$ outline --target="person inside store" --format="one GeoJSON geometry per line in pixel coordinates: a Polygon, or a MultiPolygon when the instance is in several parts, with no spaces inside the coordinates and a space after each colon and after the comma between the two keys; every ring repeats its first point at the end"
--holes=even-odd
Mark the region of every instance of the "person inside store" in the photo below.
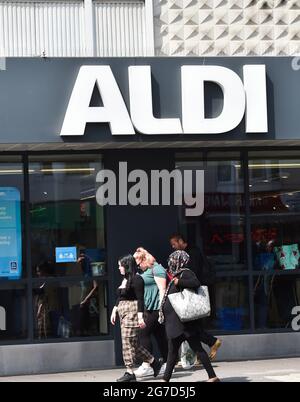
{"type": "MultiPolygon", "coordinates": [[[[155,258],[148,251],[141,247],[135,251],[134,257],[140,271],[140,275],[144,282],[144,304],[145,308],[144,317],[146,326],[140,332],[140,341],[142,346],[152,354],[153,352],[152,336],[155,339],[163,365],[160,374],[163,374],[166,367],[168,352],[168,345],[166,337],[164,325],[162,325],[158,322],[160,305],[165,293],[167,285],[167,274],[165,268],[157,262],[155,258]]],[[[147,362],[143,362],[143,364],[135,371],[135,375],[139,378],[147,377],[153,375],[153,371],[147,362]]]]}
{"type": "Polygon", "coordinates": [[[80,264],[82,272],[84,276],[84,280],[80,282],[81,289],[81,293],[79,315],[79,326],[80,336],[90,336],[90,307],[92,299],[94,298],[98,289],[98,284],[95,280],[91,280],[92,277],[91,258],[87,255],[84,247],[79,248],[79,256],[77,261],[79,265],[80,264]]]}
{"type": "Polygon", "coordinates": [[[168,271],[172,274],[173,278],[168,287],[162,302],[159,315],[159,322],[165,324],[168,341],[168,357],[166,370],[163,378],[165,382],[169,382],[176,364],[179,350],[183,342],[187,341],[191,348],[197,355],[207,373],[209,378],[208,382],[220,382],[213,368],[208,355],[203,348],[200,338],[201,330],[201,320],[182,322],[176,313],[172,305],[168,296],[182,291],[185,289],[198,289],[200,286],[200,282],[194,273],[189,268],[189,256],[185,251],[179,250],[171,254],[168,261],[168,271]]]}
{"type": "MultiPolygon", "coordinates": [[[[178,251],[185,251],[189,256],[189,266],[190,270],[194,273],[201,284],[208,286],[212,285],[214,281],[214,275],[207,259],[198,247],[189,244],[183,235],[177,233],[170,236],[170,244],[173,250],[178,251]]],[[[218,351],[222,344],[221,340],[216,338],[204,330],[202,320],[199,325],[201,330],[199,333],[201,338],[201,342],[209,346],[210,350],[210,359],[213,360],[215,359],[218,351]]]]}
{"type": "Polygon", "coordinates": [[[34,291],[36,298],[36,316],[38,332],[38,340],[47,339],[51,333],[52,328],[51,311],[51,294],[47,286],[47,277],[52,276],[53,272],[53,267],[51,263],[47,261],[44,261],[37,265],[36,270],[37,277],[45,279],[45,281],[41,284],[39,288],[34,291]]]}
{"type": "Polygon", "coordinates": [[[258,272],[258,277],[255,284],[254,291],[254,299],[256,307],[256,324],[259,329],[267,329],[271,326],[285,327],[286,328],[290,327],[293,319],[292,311],[294,306],[299,304],[298,302],[296,285],[293,276],[278,274],[285,271],[290,272],[299,269],[300,254],[298,241],[297,237],[293,237],[291,232],[283,228],[279,231],[274,229],[271,233],[273,235],[271,240],[269,240],[270,234],[265,228],[256,227],[253,233],[253,241],[252,250],[254,270],[258,272]]]}
{"type": "Polygon", "coordinates": [[[116,382],[136,382],[136,377],[133,370],[135,364],[139,359],[149,364],[153,371],[154,378],[158,376],[163,363],[153,357],[151,353],[140,344],[139,331],[145,328],[144,313],[144,281],[138,273],[136,261],[131,254],[120,259],[118,269],[123,277],[123,281],[117,291],[117,300],[111,315],[111,321],[112,325],[116,324],[117,315],[119,316],[121,327],[122,347],[124,363],[126,367],[126,373],[116,382]]]}
{"type": "Polygon", "coordinates": [[[268,320],[269,310],[275,275],[276,261],[274,250],[274,241],[272,240],[268,242],[264,241],[256,242],[253,246],[253,253],[254,269],[258,271],[264,271],[258,277],[254,287],[254,300],[256,307],[257,314],[256,319],[257,320],[256,324],[259,329],[268,329],[268,320]]]}

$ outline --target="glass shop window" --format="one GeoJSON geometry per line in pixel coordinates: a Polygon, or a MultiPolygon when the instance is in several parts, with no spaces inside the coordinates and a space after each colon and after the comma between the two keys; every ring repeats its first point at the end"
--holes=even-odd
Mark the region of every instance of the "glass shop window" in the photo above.
{"type": "Polygon", "coordinates": [[[99,156],[81,155],[79,156],[50,156],[31,158],[29,167],[30,175],[30,212],[31,234],[31,251],[33,276],[38,277],[54,276],[59,277],[72,276],[97,277],[106,275],[106,258],[103,208],[96,203],[96,195],[97,189],[96,176],[103,166],[99,156]]]}

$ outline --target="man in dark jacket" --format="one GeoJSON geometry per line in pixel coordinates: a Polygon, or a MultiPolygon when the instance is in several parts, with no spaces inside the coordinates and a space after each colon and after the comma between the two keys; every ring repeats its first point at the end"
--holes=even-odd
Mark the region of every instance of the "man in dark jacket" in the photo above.
{"type": "Polygon", "coordinates": [[[201,284],[205,286],[211,286],[214,282],[214,272],[207,258],[203,254],[199,248],[188,243],[185,239],[183,235],[179,234],[175,234],[170,237],[170,241],[171,247],[175,250],[182,250],[188,253],[190,257],[190,261],[189,263],[190,269],[194,272],[201,284]]]}
{"type": "MultiPolygon", "coordinates": [[[[180,234],[173,234],[170,238],[170,242],[171,246],[175,251],[179,250],[184,251],[190,256],[189,264],[189,268],[193,271],[198,279],[202,285],[211,285],[213,282],[213,273],[209,266],[207,259],[203,255],[198,247],[190,245],[186,240],[184,236],[180,234]]],[[[218,350],[222,344],[221,340],[214,337],[210,334],[205,331],[201,325],[201,342],[209,346],[210,348],[210,356],[211,360],[215,359],[218,350]]]]}

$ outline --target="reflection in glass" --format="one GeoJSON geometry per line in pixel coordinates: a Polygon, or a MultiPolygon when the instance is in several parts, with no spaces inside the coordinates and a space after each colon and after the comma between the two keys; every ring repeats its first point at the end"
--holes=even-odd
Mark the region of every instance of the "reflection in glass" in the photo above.
{"type": "Polygon", "coordinates": [[[205,179],[205,202],[204,215],[187,219],[182,208],[180,216],[180,226],[183,233],[187,238],[189,244],[200,248],[216,271],[240,271],[246,269],[245,236],[245,204],[244,181],[241,161],[237,160],[225,160],[221,159],[213,160],[210,155],[206,163],[192,161],[184,162],[181,159],[177,161],[177,168],[182,170],[189,169],[195,170],[204,169],[205,179]]]}
{"type": "Polygon", "coordinates": [[[273,159],[271,160],[253,160],[249,162],[251,201],[252,237],[253,261],[255,270],[260,271],[281,270],[294,271],[299,269],[300,251],[299,252],[300,236],[300,232],[299,228],[300,220],[299,176],[300,170],[300,160],[287,160],[273,159]]]}
{"type": "Polygon", "coordinates": [[[38,287],[34,289],[33,295],[34,299],[35,335],[39,340],[55,338],[67,339],[74,337],[99,336],[108,334],[108,325],[107,284],[103,282],[89,281],[82,281],[76,284],[60,284],[46,281],[38,287]]]}
{"type": "Polygon", "coordinates": [[[96,176],[103,166],[98,156],[79,156],[48,157],[31,158],[30,169],[30,210],[31,232],[31,248],[33,272],[37,276],[37,265],[47,263],[50,267],[46,276],[83,276],[88,277],[105,275],[105,256],[104,223],[103,209],[96,203],[96,195],[97,189],[96,176]]]}
{"type": "Polygon", "coordinates": [[[228,277],[226,278],[218,278],[213,286],[209,287],[212,310],[212,314],[210,318],[206,320],[205,328],[228,332],[236,332],[249,329],[250,325],[249,310],[249,299],[248,295],[249,293],[248,278],[237,277],[228,277]]]}
{"type": "Polygon", "coordinates": [[[261,330],[274,328],[291,329],[291,323],[294,318],[292,311],[295,306],[299,306],[300,300],[300,279],[298,275],[279,275],[276,272],[270,273],[261,274],[261,275],[255,278],[254,294],[255,308],[255,316],[256,328],[261,330]]]}
{"type": "Polygon", "coordinates": [[[4,321],[5,325],[5,329],[0,331],[0,340],[3,341],[9,340],[10,341],[14,340],[25,339],[28,335],[27,331],[28,327],[27,316],[27,293],[25,288],[21,285],[15,284],[10,284],[5,287],[1,287],[0,292],[0,303],[1,309],[0,308],[1,320],[1,327],[4,321]],[[4,320],[2,314],[5,314],[4,320]]]}
{"type": "Polygon", "coordinates": [[[255,317],[256,328],[262,330],[276,328],[291,328],[292,317],[292,309],[299,304],[299,282],[298,278],[300,255],[299,249],[300,241],[300,200],[299,195],[300,175],[300,160],[276,158],[269,154],[269,159],[254,159],[249,162],[249,169],[251,201],[252,245],[254,270],[261,273],[255,278],[254,289],[255,317]]]}

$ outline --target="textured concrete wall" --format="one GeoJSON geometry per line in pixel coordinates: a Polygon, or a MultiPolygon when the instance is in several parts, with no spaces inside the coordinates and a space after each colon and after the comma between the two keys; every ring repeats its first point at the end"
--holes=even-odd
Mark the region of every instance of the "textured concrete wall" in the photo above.
{"type": "Polygon", "coordinates": [[[155,28],[155,38],[156,54],[162,56],[275,56],[279,55],[286,56],[300,54],[300,0],[154,0],[155,28]]]}
{"type": "Polygon", "coordinates": [[[65,343],[53,344],[20,345],[8,346],[0,346],[0,376],[31,374],[37,374],[59,372],[68,372],[80,370],[86,370],[104,368],[109,368],[115,366],[115,352],[114,341],[99,341],[94,342],[65,343]]]}

